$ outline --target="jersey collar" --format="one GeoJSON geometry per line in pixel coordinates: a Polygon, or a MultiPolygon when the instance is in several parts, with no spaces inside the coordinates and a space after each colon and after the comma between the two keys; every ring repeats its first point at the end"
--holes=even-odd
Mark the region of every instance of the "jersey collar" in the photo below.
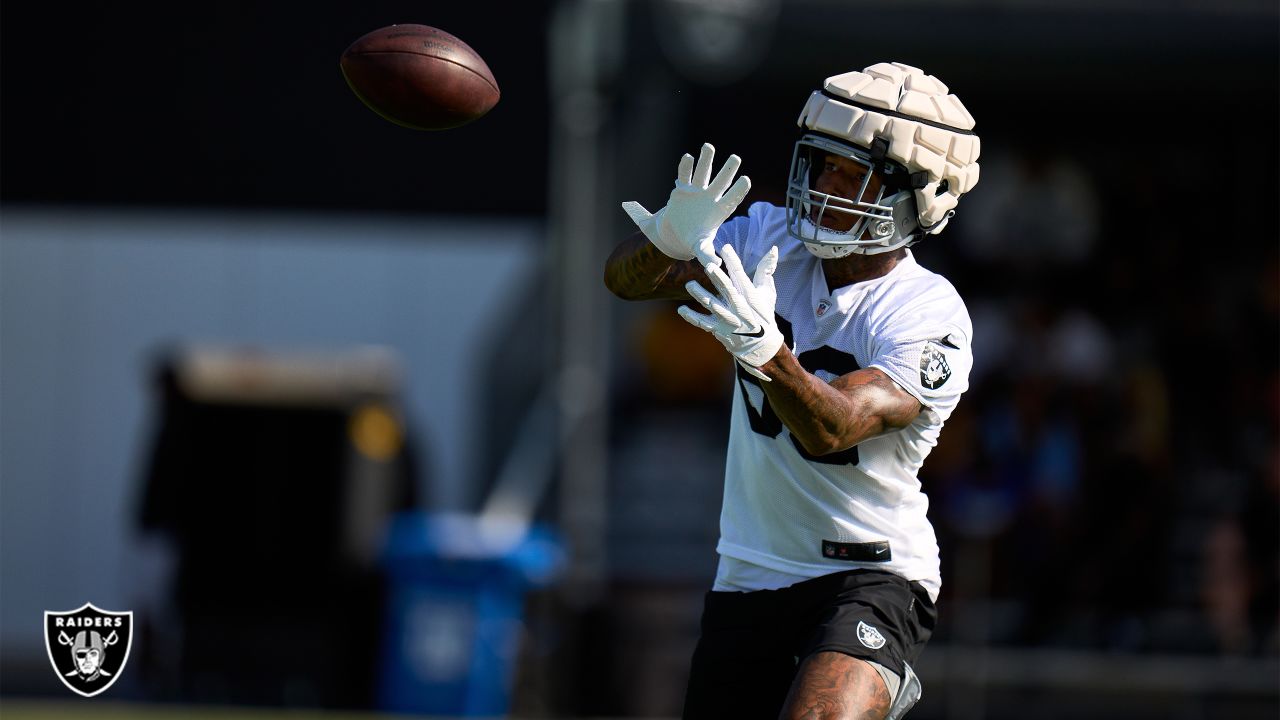
{"type": "MultiPolygon", "coordinates": [[[[849,311],[866,291],[883,283],[890,282],[906,274],[917,265],[911,250],[907,249],[905,257],[896,264],[890,272],[882,276],[843,286],[830,293],[827,292],[827,283],[820,259],[816,264],[811,311],[815,312],[821,307],[824,300],[842,313],[849,311]]],[[[832,310],[826,310],[823,314],[829,314],[832,310]]]]}

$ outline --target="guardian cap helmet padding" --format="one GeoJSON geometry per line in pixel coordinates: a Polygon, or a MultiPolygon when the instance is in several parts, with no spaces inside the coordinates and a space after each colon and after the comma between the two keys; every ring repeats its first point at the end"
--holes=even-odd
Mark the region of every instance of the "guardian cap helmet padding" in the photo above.
{"type": "Polygon", "coordinates": [[[953,214],[959,198],[978,182],[980,143],[973,131],[974,120],[957,97],[939,79],[902,63],[880,63],[864,69],[827,78],[822,91],[813,92],[796,122],[803,130],[793,155],[786,202],[788,230],[820,258],[838,258],[852,253],[877,254],[913,244],[926,235],[940,232],[953,214]],[[827,154],[836,154],[868,168],[856,197],[845,198],[818,192],[814,186],[827,154]],[[857,219],[847,232],[820,226],[824,212],[852,215],[857,219]],[[872,193],[871,174],[879,171],[882,186],[872,193]]]}

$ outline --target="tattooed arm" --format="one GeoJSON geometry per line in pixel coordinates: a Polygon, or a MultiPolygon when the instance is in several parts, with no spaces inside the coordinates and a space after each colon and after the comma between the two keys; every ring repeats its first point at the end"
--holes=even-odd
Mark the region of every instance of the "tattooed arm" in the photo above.
{"type": "Polygon", "coordinates": [[[619,244],[606,262],[604,277],[605,284],[614,295],[625,300],[641,300],[664,299],[685,300],[690,298],[683,286],[691,280],[699,280],[706,288],[711,286],[702,269],[696,261],[684,261],[674,260],[661,252],[641,233],[637,232],[619,244]]]}
{"type": "Polygon", "coordinates": [[[760,368],[773,381],[761,384],[774,411],[804,448],[812,455],[823,455],[843,451],[865,440],[890,430],[905,427],[915,419],[922,409],[919,401],[877,368],[861,369],[841,376],[828,383],[805,370],[794,355],[785,346],[760,368]]]}
{"type": "Polygon", "coordinates": [[[787,720],[883,720],[890,710],[891,699],[883,681],[875,669],[865,661],[836,652],[823,651],[806,658],[793,682],[780,718],[787,720]]]}

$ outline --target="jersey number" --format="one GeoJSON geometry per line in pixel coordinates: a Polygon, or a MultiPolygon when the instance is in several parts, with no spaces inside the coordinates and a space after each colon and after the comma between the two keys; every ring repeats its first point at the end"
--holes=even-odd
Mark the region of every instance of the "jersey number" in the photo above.
{"type": "MultiPolygon", "coordinates": [[[[751,404],[745,383],[751,383],[763,391],[762,382],[745,371],[740,364],[735,362],[736,375],[751,427],[754,432],[770,438],[775,438],[786,429],[770,406],[767,395],[763,396],[761,409],[758,413],[751,404]]],[[[812,374],[820,370],[839,376],[861,369],[856,359],[851,355],[825,345],[800,354],[797,359],[803,368],[812,374]]],[[[812,455],[787,431],[793,445],[802,457],[813,462],[836,465],[857,465],[860,457],[856,446],[840,452],[821,456],[812,455]]],[[[788,347],[793,346],[793,328],[787,320],[775,314],[775,319],[788,347]]]]}

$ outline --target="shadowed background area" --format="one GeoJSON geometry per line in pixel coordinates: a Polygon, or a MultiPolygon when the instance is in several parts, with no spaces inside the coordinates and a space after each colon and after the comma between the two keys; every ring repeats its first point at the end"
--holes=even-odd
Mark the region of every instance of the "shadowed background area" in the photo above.
{"type": "Polygon", "coordinates": [[[605,256],[631,229],[619,202],[661,206],[678,156],[705,141],[742,156],[755,201],[782,202],[800,106],[823,77],[888,59],[939,75],[974,114],[982,141],[982,178],[945,232],[916,246],[918,260],[957,285],[975,322],[973,383],[921,474],[944,556],[939,628],[921,663],[924,697],[910,718],[1275,718],[1280,696],[1280,278],[1276,221],[1280,11],[1271,3],[943,2],[585,1],[502,5],[340,4],[7,4],[0,29],[0,704],[69,698],[47,664],[40,613],[85,604],[137,613],[129,669],[100,701],[374,711],[394,708],[383,685],[404,662],[468,663],[466,622],[424,618],[419,644],[400,653],[396,574],[383,544],[393,518],[407,509],[525,515],[556,534],[564,555],[556,577],[508,589],[525,605],[491,671],[509,678],[511,711],[529,716],[677,716],[703,595],[712,578],[732,372],[721,347],[675,317],[675,305],[621,303],[599,281],[605,256]],[[488,117],[446,133],[411,132],[378,118],[349,92],[337,58],[357,36],[397,21],[439,26],[470,44],[494,71],[503,97],[488,117]]]}

